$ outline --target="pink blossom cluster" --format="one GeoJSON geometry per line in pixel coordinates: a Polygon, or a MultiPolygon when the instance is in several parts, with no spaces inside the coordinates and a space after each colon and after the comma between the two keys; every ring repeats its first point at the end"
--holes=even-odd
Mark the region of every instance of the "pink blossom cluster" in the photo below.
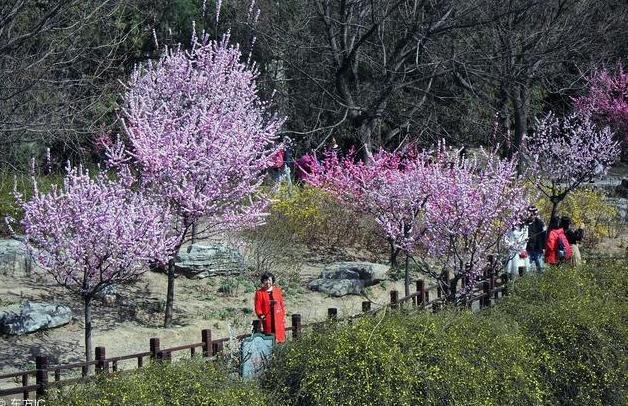
{"type": "Polygon", "coordinates": [[[589,116],[575,113],[560,119],[551,112],[537,122],[533,135],[526,140],[523,154],[527,159],[528,166],[532,173],[537,175],[539,188],[548,197],[556,197],[566,193],[582,184],[607,173],[608,168],[617,158],[620,151],[618,143],[613,140],[613,135],[608,127],[600,129],[592,122],[589,116]]]}
{"type": "MultiPolygon", "coordinates": [[[[255,225],[261,221],[267,202],[255,195],[270,164],[270,158],[277,148],[274,144],[283,120],[270,113],[268,103],[260,99],[255,82],[258,76],[256,67],[242,62],[239,47],[228,45],[228,34],[220,41],[195,40],[190,51],[180,49],[168,50],[159,61],[135,69],[128,85],[123,113],[128,141],[128,153],[141,178],[143,186],[162,198],[174,209],[180,221],[179,235],[183,239],[189,226],[198,223],[201,218],[207,221],[212,232],[235,226],[255,225]]],[[[114,161],[124,160],[125,150],[111,148],[109,157],[114,161]]]]}
{"type": "Polygon", "coordinates": [[[485,267],[489,265],[487,255],[497,253],[499,241],[512,225],[521,220],[528,203],[525,192],[516,174],[516,161],[502,160],[494,153],[481,151],[481,156],[470,160],[442,142],[435,151],[420,153],[405,151],[399,153],[379,152],[366,163],[355,160],[352,154],[340,159],[335,151],[327,152],[324,161],[306,181],[330,192],[346,205],[354,210],[372,215],[394,245],[410,255],[425,255],[440,268],[436,275],[443,271],[456,277],[467,279],[469,289],[485,267]]]}
{"type": "Polygon", "coordinates": [[[418,237],[422,232],[421,222],[423,218],[425,201],[429,193],[426,181],[429,168],[419,162],[404,160],[402,154],[380,151],[371,157],[368,163],[356,160],[353,151],[344,157],[340,157],[335,149],[325,152],[325,158],[320,166],[312,166],[312,172],[304,178],[308,183],[324,188],[338,198],[341,202],[355,211],[372,215],[382,228],[390,242],[395,246],[407,252],[415,245],[418,237]]]}
{"type": "Polygon", "coordinates": [[[68,167],[63,186],[55,186],[47,193],[39,192],[36,187],[33,197],[27,201],[16,191],[16,197],[25,212],[22,223],[26,236],[26,241],[40,266],[46,271],[61,285],[87,299],[108,285],[127,282],[135,279],[145,272],[149,263],[165,263],[167,259],[166,253],[171,251],[176,240],[166,234],[172,222],[168,209],[157,205],[140,193],[131,191],[128,185],[118,180],[112,180],[104,173],[98,173],[93,179],[85,169],[68,167]]]}
{"type": "Polygon", "coordinates": [[[456,277],[466,279],[464,294],[470,290],[483,271],[492,264],[489,260],[489,255],[498,256],[501,248],[499,244],[506,232],[515,224],[522,221],[529,201],[521,180],[517,175],[517,160],[500,159],[496,152],[481,150],[474,158],[467,158],[441,145],[435,156],[429,181],[431,193],[426,205],[426,231],[421,242],[428,256],[436,259],[442,270],[456,277]]]}
{"type": "Polygon", "coordinates": [[[598,70],[588,77],[588,94],[574,99],[574,103],[577,110],[586,115],[592,115],[594,119],[598,120],[605,124],[609,125],[618,131],[620,138],[625,140],[628,136],[628,73],[624,72],[623,65],[619,64],[616,73],[612,73],[605,69],[598,70]]]}

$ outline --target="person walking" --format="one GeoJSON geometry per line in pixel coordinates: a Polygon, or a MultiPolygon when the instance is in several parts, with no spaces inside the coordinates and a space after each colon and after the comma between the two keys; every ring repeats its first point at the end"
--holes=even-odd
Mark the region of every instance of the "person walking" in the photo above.
{"type": "Polygon", "coordinates": [[[549,230],[546,241],[545,248],[545,262],[552,265],[558,265],[562,263],[567,262],[572,258],[572,250],[563,229],[560,226],[560,222],[558,217],[551,217],[549,225],[549,230]]]}
{"type": "Polygon", "coordinates": [[[579,249],[579,244],[582,242],[584,234],[584,226],[585,225],[581,224],[578,229],[574,230],[570,228],[571,224],[571,219],[567,216],[563,216],[560,220],[560,226],[563,230],[571,247],[572,251],[571,264],[575,266],[582,264],[582,260],[581,253],[579,249]]]}
{"type": "Polygon", "coordinates": [[[261,287],[255,293],[254,303],[255,313],[262,322],[262,332],[266,334],[274,334],[276,342],[281,343],[285,341],[285,320],[286,308],[281,289],[273,283],[275,279],[273,273],[266,272],[261,275],[261,287]]]}
{"type": "Polygon", "coordinates": [[[526,249],[528,240],[528,226],[523,223],[520,223],[513,226],[511,230],[505,235],[505,241],[508,252],[508,261],[506,267],[506,271],[510,276],[511,280],[513,280],[520,276],[519,271],[520,268],[524,268],[524,273],[528,273],[530,266],[529,256],[526,249]]]}
{"type": "Polygon", "coordinates": [[[545,225],[539,215],[539,210],[534,206],[528,206],[528,241],[526,245],[526,250],[528,254],[530,263],[535,263],[536,271],[540,273],[543,271],[543,259],[546,235],[545,225]]]}

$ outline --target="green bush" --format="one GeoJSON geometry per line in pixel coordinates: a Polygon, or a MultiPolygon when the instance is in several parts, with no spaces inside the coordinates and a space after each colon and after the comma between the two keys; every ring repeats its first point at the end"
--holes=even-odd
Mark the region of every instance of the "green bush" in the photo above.
{"type": "Polygon", "coordinates": [[[347,326],[333,326],[324,331],[311,333],[298,342],[288,344],[277,353],[262,381],[262,387],[274,389],[273,395],[280,399],[282,404],[315,405],[398,405],[419,403],[436,405],[455,404],[536,404],[543,396],[542,386],[535,373],[539,366],[532,347],[515,325],[503,319],[479,317],[465,311],[448,311],[435,315],[426,313],[394,314],[388,317],[365,317],[347,326]]]}
{"type": "Polygon", "coordinates": [[[169,364],[155,363],[135,372],[100,375],[95,381],[88,384],[65,388],[49,394],[46,405],[98,405],[236,405],[269,404],[271,399],[252,383],[230,378],[214,364],[197,358],[169,364]]]}
{"type": "Polygon", "coordinates": [[[274,389],[272,393],[284,403],[309,405],[364,404],[497,405],[518,404],[607,405],[627,404],[628,360],[628,283],[625,277],[626,260],[591,263],[578,269],[568,267],[550,268],[541,276],[534,275],[518,279],[511,290],[512,294],[489,311],[475,313],[459,310],[449,310],[437,314],[397,312],[383,318],[379,316],[360,319],[349,325],[331,324],[327,330],[307,334],[300,342],[287,344],[277,352],[262,382],[262,387],[274,389]]]}
{"type": "Polygon", "coordinates": [[[627,264],[624,260],[591,263],[582,268],[560,267],[550,267],[542,277],[522,278],[515,283],[513,294],[491,312],[513,319],[525,330],[535,348],[536,356],[544,362],[540,372],[551,391],[549,401],[554,404],[577,405],[596,405],[627,404],[628,360],[626,355],[628,348],[628,283],[625,276],[627,264]]]}

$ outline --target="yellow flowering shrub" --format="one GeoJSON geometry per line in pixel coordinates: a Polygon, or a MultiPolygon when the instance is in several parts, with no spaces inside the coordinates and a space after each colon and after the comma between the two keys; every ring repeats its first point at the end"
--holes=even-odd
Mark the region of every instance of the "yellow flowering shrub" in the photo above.
{"type": "Polygon", "coordinates": [[[285,229],[294,237],[297,242],[326,249],[334,249],[358,246],[371,250],[380,251],[386,249],[385,242],[373,220],[367,216],[359,215],[345,208],[332,196],[321,189],[306,185],[301,186],[295,185],[289,190],[286,186],[282,186],[272,201],[270,213],[267,224],[285,229]]]}
{"type": "MultiPolygon", "coordinates": [[[[572,228],[578,228],[582,223],[585,227],[585,242],[591,244],[598,242],[601,238],[608,237],[617,237],[619,222],[620,221],[618,208],[607,200],[605,194],[598,189],[590,187],[583,187],[570,192],[565,199],[558,206],[558,216],[568,215],[571,219],[572,228]]],[[[551,212],[551,202],[544,195],[535,203],[539,210],[543,219],[549,219],[551,212]]]]}
{"type": "Polygon", "coordinates": [[[217,363],[198,358],[194,358],[169,364],[156,362],[137,370],[125,373],[102,374],[88,384],[62,387],[57,390],[51,390],[45,404],[49,406],[84,406],[133,405],[203,405],[210,406],[268,404],[273,402],[272,397],[263,392],[254,382],[231,377],[217,363]]]}

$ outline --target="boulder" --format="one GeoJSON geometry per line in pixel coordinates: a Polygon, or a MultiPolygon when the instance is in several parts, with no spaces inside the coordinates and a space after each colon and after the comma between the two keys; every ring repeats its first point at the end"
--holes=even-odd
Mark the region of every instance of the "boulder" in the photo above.
{"type": "Polygon", "coordinates": [[[96,294],[96,298],[100,299],[103,304],[111,306],[111,305],[115,304],[118,298],[118,289],[116,285],[108,285],[101,290],[96,294]]]}
{"type": "Polygon", "coordinates": [[[363,281],[365,286],[370,286],[387,279],[387,273],[389,269],[387,265],[365,262],[337,262],[326,266],[321,273],[320,278],[325,279],[358,279],[363,281]]]}
{"type": "Polygon", "coordinates": [[[70,322],[72,318],[72,313],[70,308],[64,305],[41,302],[34,302],[26,301],[17,309],[8,308],[3,311],[0,309],[0,332],[12,335],[20,335],[33,332],[40,330],[53,328],[64,325],[70,322]]]}
{"type": "Polygon", "coordinates": [[[0,274],[8,276],[16,277],[29,275],[32,269],[33,263],[31,257],[26,248],[23,242],[17,239],[2,239],[0,242],[0,274]]]}
{"type": "Polygon", "coordinates": [[[226,275],[239,274],[244,271],[244,258],[238,251],[228,246],[222,245],[209,245],[194,244],[181,248],[175,260],[176,272],[189,278],[202,278],[215,275],[226,275]]]}
{"type": "Polygon", "coordinates": [[[312,281],[307,285],[309,289],[322,292],[337,297],[343,296],[349,294],[361,294],[366,286],[371,286],[387,278],[388,266],[379,264],[364,262],[338,262],[326,266],[318,278],[312,281]]]}
{"type": "Polygon", "coordinates": [[[328,294],[335,297],[339,297],[351,294],[360,295],[364,289],[364,281],[357,279],[324,279],[320,278],[312,281],[308,284],[308,288],[312,290],[328,294]]]}

